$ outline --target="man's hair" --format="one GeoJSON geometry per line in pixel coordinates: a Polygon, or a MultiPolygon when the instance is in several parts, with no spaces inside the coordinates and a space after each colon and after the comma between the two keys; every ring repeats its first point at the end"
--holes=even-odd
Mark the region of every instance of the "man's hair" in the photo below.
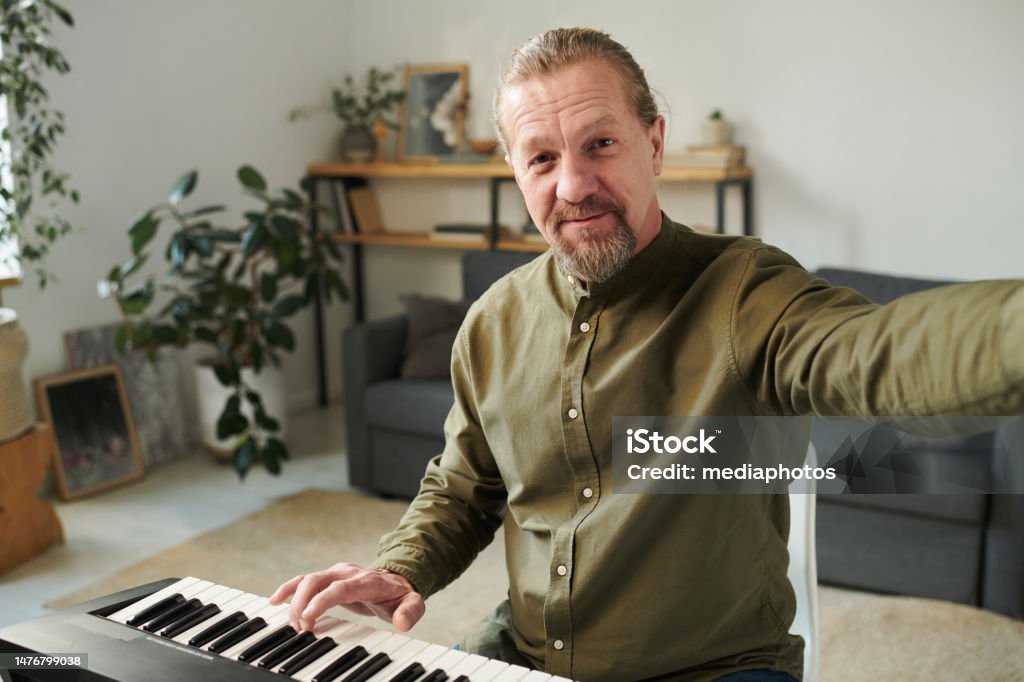
{"type": "Polygon", "coordinates": [[[547,31],[527,41],[515,50],[501,76],[492,103],[492,117],[503,149],[507,152],[507,135],[501,120],[502,97],[506,87],[532,78],[550,74],[562,68],[590,60],[602,60],[614,68],[619,74],[626,92],[640,121],[649,127],[654,124],[659,115],[658,109],[643,71],[627,49],[604,32],[588,28],[560,28],[547,31]]]}

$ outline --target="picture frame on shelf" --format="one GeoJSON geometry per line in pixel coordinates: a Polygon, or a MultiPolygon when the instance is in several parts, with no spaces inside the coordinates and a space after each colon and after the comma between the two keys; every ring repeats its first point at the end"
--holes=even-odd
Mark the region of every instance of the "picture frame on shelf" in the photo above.
{"type": "Polygon", "coordinates": [[[454,155],[460,148],[465,138],[465,119],[468,84],[468,64],[444,64],[440,65],[409,65],[404,68],[404,95],[400,112],[398,138],[398,157],[400,161],[436,162],[444,157],[454,155]]]}
{"type": "Polygon", "coordinates": [[[69,372],[35,379],[34,385],[40,418],[52,426],[54,447],[53,458],[59,496],[63,500],[71,500],[132,481],[144,476],[144,467],[138,438],[130,410],[121,370],[116,363],[94,368],[69,372]]]}

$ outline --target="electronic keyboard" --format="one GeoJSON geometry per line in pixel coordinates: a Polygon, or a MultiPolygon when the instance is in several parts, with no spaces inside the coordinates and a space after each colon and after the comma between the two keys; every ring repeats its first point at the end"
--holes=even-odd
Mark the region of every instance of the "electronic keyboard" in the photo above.
{"type": "Polygon", "coordinates": [[[312,631],[298,633],[288,625],[288,604],[271,606],[267,598],[197,578],[163,580],[107,596],[27,622],[0,629],[0,654],[34,654],[68,658],[68,654],[87,654],[84,667],[66,669],[38,668],[9,670],[13,680],[114,680],[118,682],[149,682],[153,680],[216,680],[225,682],[292,679],[304,682],[570,682],[563,678],[330,616],[318,618],[312,631]]]}

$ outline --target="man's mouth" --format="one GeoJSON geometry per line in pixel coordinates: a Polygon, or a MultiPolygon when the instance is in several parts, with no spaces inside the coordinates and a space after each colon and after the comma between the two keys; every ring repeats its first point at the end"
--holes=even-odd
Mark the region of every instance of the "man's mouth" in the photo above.
{"type": "Polygon", "coordinates": [[[588,216],[576,219],[567,219],[560,222],[559,227],[566,226],[576,228],[584,228],[591,227],[600,219],[610,212],[606,211],[588,215],[588,216]]]}

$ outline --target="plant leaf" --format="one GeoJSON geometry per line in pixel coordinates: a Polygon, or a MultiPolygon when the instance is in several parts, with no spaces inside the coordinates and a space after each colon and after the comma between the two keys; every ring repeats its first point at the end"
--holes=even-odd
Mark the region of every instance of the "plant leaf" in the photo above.
{"type": "Polygon", "coordinates": [[[256,455],[256,447],[251,437],[245,440],[234,452],[233,460],[234,466],[240,477],[243,477],[251,467],[256,455]]]}
{"type": "Polygon", "coordinates": [[[273,317],[280,318],[290,316],[305,306],[305,300],[303,296],[297,295],[292,295],[281,299],[272,308],[271,313],[273,317]]]}
{"type": "Polygon", "coordinates": [[[280,322],[276,321],[270,326],[267,332],[267,339],[272,344],[288,351],[293,351],[295,344],[295,338],[293,333],[287,326],[280,322]]]}
{"type": "Polygon", "coordinates": [[[129,227],[128,232],[131,242],[132,253],[137,256],[141,251],[152,239],[155,235],[160,222],[151,212],[147,212],[137,220],[134,224],[129,227]]]}
{"type": "Polygon", "coordinates": [[[271,451],[278,457],[281,459],[289,459],[290,455],[286,445],[278,438],[271,437],[267,439],[265,446],[265,451],[271,451]]]}
{"type": "Polygon", "coordinates": [[[246,259],[251,258],[263,245],[266,241],[268,233],[266,227],[261,223],[255,222],[251,224],[242,240],[241,248],[246,259]]]}
{"type": "Polygon", "coordinates": [[[260,280],[260,290],[261,296],[264,302],[269,303],[274,299],[277,293],[277,279],[271,273],[262,273],[260,280]]]}
{"type": "Polygon", "coordinates": [[[176,205],[184,198],[190,194],[196,186],[198,177],[198,171],[192,170],[181,177],[174,185],[168,198],[169,203],[176,205]]]}
{"type": "Polygon", "coordinates": [[[258,192],[262,192],[266,191],[267,186],[266,182],[260,173],[250,165],[246,165],[239,168],[237,175],[239,180],[245,187],[258,192]]]}

